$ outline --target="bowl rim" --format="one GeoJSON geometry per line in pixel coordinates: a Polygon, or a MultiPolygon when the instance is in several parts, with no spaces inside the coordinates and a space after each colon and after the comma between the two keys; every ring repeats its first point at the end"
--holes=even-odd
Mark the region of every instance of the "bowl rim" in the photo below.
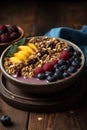
{"type": "MultiPolygon", "coordinates": [[[[47,82],[43,84],[39,84],[31,83],[30,84],[27,82],[21,81],[23,80],[18,80],[18,79],[8,74],[5,70],[3,64],[3,59],[5,55],[8,50],[9,48],[10,50],[11,45],[6,48],[3,52],[0,59],[0,65],[2,73],[11,80],[15,82],[16,83],[28,86],[29,85],[33,86],[31,87],[36,86],[49,86],[50,85],[54,87],[55,84],[60,86],[61,84],[65,84],[69,81],[70,81],[74,78],[75,78],[79,75],[82,70],[83,72],[85,61],[85,57],[83,52],[82,51],[77,45],[70,41],[66,40],[62,38],[57,38],[58,39],[65,42],[69,42],[67,43],[71,45],[81,52],[82,62],[81,66],[80,67],[75,73],[72,73],[72,75],[61,80],[60,80],[53,82],[47,82]]],[[[34,37],[29,37],[27,38],[28,40],[32,38],[35,38],[38,37],[36,38],[41,37],[56,38],[57,37],[42,36],[32,36],[34,37]]]]}
{"type": "MultiPolygon", "coordinates": [[[[16,39],[10,42],[2,43],[0,43],[0,46],[14,44],[12,43],[16,42],[21,39],[24,35],[24,30],[19,26],[17,26],[18,29],[21,35],[16,39]]],[[[10,25],[5,25],[8,26],[10,25]]]]}

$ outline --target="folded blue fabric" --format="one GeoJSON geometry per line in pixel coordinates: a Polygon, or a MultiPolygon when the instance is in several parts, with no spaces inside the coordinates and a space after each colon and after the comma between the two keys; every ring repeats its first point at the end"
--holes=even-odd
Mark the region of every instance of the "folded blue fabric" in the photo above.
{"type": "Polygon", "coordinates": [[[57,37],[65,39],[70,41],[74,43],[79,46],[84,53],[86,61],[86,67],[87,65],[87,25],[85,25],[81,28],[83,29],[78,30],[67,27],[63,27],[53,28],[48,32],[44,35],[46,36],[57,37]]]}

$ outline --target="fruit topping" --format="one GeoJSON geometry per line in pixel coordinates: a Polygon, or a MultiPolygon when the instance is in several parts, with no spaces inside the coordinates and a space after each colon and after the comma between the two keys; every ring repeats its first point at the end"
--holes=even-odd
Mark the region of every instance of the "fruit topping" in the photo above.
{"type": "Polygon", "coordinates": [[[71,65],[77,67],[78,69],[81,65],[79,61],[77,61],[73,60],[71,64],[71,65]]]}
{"type": "Polygon", "coordinates": [[[72,73],[76,72],[76,67],[74,66],[70,66],[67,71],[67,72],[72,73]]]}
{"type": "Polygon", "coordinates": [[[46,77],[45,73],[39,73],[37,76],[38,79],[42,80],[46,79],[46,77]]]}
{"type": "MultiPolygon", "coordinates": [[[[19,76],[23,76],[25,78],[32,78],[32,77],[36,78],[40,80],[45,80],[49,82],[54,82],[58,80],[61,80],[68,77],[73,75],[75,72],[79,70],[82,61],[81,52],[76,49],[72,46],[67,43],[55,38],[50,38],[46,37],[42,38],[32,38],[27,41],[28,42],[24,41],[22,45],[17,46],[16,51],[13,52],[11,57],[11,54],[10,57],[6,57],[4,64],[4,66],[6,70],[10,75],[14,75],[15,77],[19,76]]],[[[13,51],[13,48],[12,49],[13,51]]]]}
{"type": "Polygon", "coordinates": [[[11,57],[10,60],[10,62],[15,63],[21,63],[21,60],[19,58],[15,57],[11,57]]]}
{"type": "Polygon", "coordinates": [[[46,77],[51,76],[55,73],[47,71],[45,73],[46,77]]]}
{"type": "Polygon", "coordinates": [[[21,53],[15,53],[13,56],[17,58],[22,61],[26,60],[27,58],[27,56],[21,53]]]}
{"type": "Polygon", "coordinates": [[[54,74],[54,75],[56,78],[57,79],[62,79],[63,77],[62,72],[59,70],[57,70],[54,74]]]}
{"type": "Polygon", "coordinates": [[[47,79],[49,82],[53,82],[57,80],[57,77],[53,75],[54,76],[48,76],[47,79]]]}
{"type": "Polygon", "coordinates": [[[76,56],[81,56],[81,53],[78,51],[74,51],[73,55],[76,56]]]}
{"type": "Polygon", "coordinates": [[[57,64],[58,62],[58,60],[53,60],[51,63],[53,66],[57,64]]]}
{"type": "Polygon", "coordinates": [[[28,43],[29,48],[33,49],[35,52],[37,50],[36,46],[32,43],[28,43]]]}
{"type": "Polygon", "coordinates": [[[18,49],[19,50],[27,52],[29,54],[33,54],[34,52],[30,47],[23,45],[25,46],[19,46],[18,49]]]}
{"type": "Polygon", "coordinates": [[[18,46],[17,52],[16,52],[12,55],[14,56],[10,58],[10,60],[13,64],[14,62],[17,63],[19,59],[19,61],[20,62],[22,62],[26,60],[33,54],[35,53],[33,52],[35,52],[37,48],[36,47],[36,46],[31,44],[31,45],[31,46],[29,46],[28,45],[24,45],[18,46]],[[31,48],[32,45],[33,47],[34,48],[36,49],[34,50],[33,48],[32,50],[32,46],[31,48]],[[18,60],[13,61],[15,60],[12,59],[18,59],[18,60]]]}
{"type": "Polygon", "coordinates": [[[36,69],[35,67],[34,74],[37,75],[40,73],[44,72],[43,69],[43,67],[37,67],[36,69]]]}
{"type": "Polygon", "coordinates": [[[64,65],[68,63],[64,60],[62,59],[61,59],[58,61],[58,66],[64,65]]]}
{"type": "Polygon", "coordinates": [[[62,50],[64,51],[60,52],[60,56],[59,59],[68,60],[69,60],[69,56],[70,58],[69,53],[67,50],[62,50]]]}
{"type": "Polygon", "coordinates": [[[53,71],[54,67],[51,63],[52,62],[48,62],[43,65],[43,70],[46,71],[53,71]]]}

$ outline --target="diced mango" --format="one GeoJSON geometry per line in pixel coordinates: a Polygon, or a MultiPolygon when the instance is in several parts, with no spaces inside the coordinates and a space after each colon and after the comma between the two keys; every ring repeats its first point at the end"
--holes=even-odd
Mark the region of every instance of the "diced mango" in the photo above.
{"type": "Polygon", "coordinates": [[[28,43],[28,46],[35,51],[37,50],[36,46],[32,43],[28,43]]]}
{"type": "Polygon", "coordinates": [[[16,52],[13,56],[22,61],[26,60],[28,58],[23,54],[21,54],[17,52],[17,54],[16,52]]]}
{"type": "Polygon", "coordinates": [[[30,47],[26,46],[20,46],[19,45],[18,50],[24,51],[31,54],[34,54],[34,52],[30,47]]]}
{"type": "Polygon", "coordinates": [[[14,63],[18,63],[22,62],[28,58],[33,54],[34,54],[37,49],[35,45],[32,43],[27,43],[29,44],[25,45],[18,46],[18,49],[16,53],[14,53],[13,57],[10,58],[10,61],[14,63]]]}
{"type": "Polygon", "coordinates": [[[28,52],[24,51],[18,51],[19,54],[22,54],[26,56],[27,57],[29,57],[30,56],[28,52]]]}
{"type": "Polygon", "coordinates": [[[20,63],[22,61],[16,57],[11,57],[10,60],[12,63],[20,63]]]}

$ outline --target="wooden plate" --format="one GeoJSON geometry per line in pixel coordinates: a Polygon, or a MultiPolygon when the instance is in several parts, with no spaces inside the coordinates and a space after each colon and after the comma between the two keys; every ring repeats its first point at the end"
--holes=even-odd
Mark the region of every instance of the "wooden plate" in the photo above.
{"type": "Polygon", "coordinates": [[[79,81],[75,82],[72,86],[63,91],[51,94],[46,94],[48,95],[44,94],[42,95],[27,93],[29,92],[22,91],[18,88],[16,87],[12,84],[2,75],[1,74],[0,90],[1,96],[3,99],[4,100],[10,105],[19,109],[26,110],[24,111],[37,112],[55,112],[68,110],[72,109],[78,105],[83,98],[83,96],[85,92],[86,85],[85,83],[85,79],[84,75],[81,76],[79,81]]]}

